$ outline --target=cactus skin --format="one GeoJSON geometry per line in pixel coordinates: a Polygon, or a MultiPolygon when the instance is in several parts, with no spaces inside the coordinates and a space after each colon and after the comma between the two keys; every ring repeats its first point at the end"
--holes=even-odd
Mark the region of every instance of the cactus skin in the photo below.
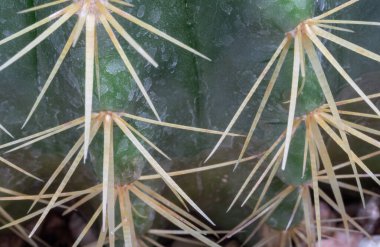
{"type": "Polygon", "coordinates": [[[256,3],[265,21],[276,27],[283,32],[287,32],[291,30],[302,21],[307,19],[313,16],[314,11],[316,2],[312,0],[275,0],[273,1],[257,0],[256,3]]]}

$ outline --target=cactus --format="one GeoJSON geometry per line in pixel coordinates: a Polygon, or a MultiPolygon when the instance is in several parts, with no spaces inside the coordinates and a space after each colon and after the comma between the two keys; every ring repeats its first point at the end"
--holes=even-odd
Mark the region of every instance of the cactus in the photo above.
{"type": "MultiPolygon", "coordinates": [[[[349,25],[364,27],[379,26],[378,22],[345,19],[338,16],[360,2],[356,0],[344,1],[321,11],[317,2],[309,0],[295,1],[222,1],[215,4],[207,1],[171,1],[73,0],[39,1],[3,3],[13,11],[20,11],[20,23],[13,27],[14,21],[6,20],[8,30],[0,43],[2,47],[16,44],[1,61],[0,71],[7,74],[5,80],[15,77],[21,86],[17,93],[22,94],[27,79],[33,83],[42,82],[37,99],[27,100],[32,106],[24,121],[3,122],[17,137],[0,145],[0,149],[19,155],[27,147],[53,154],[57,152],[54,143],[65,135],[60,148],[65,157],[49,173],[42,187],[36,184],[25,194],[1,187],[1,201],[11,203],[22,200],[32,201],[28,213],[16,220],[1,207],[0,219],[7,221],[1,229],[11,228],[33,246],[38,246],[36,232],[52,209],[63,206],[65,215],[89,203],[97,206],[73,246],[79,246],[89,230],[99,225],[99,238],[95,246],[160,246],[158,237],[218,247],[221,242],[237,234],[244,244],[270,245],[274,242],[286,247],[290,243],[312,245],[323,240],[324,222],[320,216],[319,201],[324,201],[339,214],[345,232],[349,235],[351,226],[366,236],[370,236],[346,211],[342,189],[357,192],[365,207],[365,195],[375,195],[364,187],[362,177],[369,177],[380,186],[380,181],[366,160],[377,156],[378,152],[358,155],[353,137],[377,148],[380,144],[373,136],[380,134],[376,128],[355,122],[351,116],[375,120],[380,114],[375,101],[379,94],[367,95],[347,71],[331,44],[336,44],[367,59],[380,62],[380,55],[343,38],[346,33],[353,33],[349,25]],[[337,100],[335,92],[347,82],[357,95],[337,100]],[[89,173],[93,183],[82,182],[81,189],[71,186],[80,176],[79,168],[89,173]],[[335,144],[349,159],[341,164],[334,160],[331,149],[335,144]],[[166,226],[159,215],[181,230],[155,230],[150,228],[166,226]],[[39,218],[29,234],[21,224],[35,217],[39,218]],[[257,239],[258,233],[267,227],[272,236],[263,240],[257,239]],[[350,109],[355,104],[374,113],[350,109]],[[31,71],[25,75],[17,65],[22,64],[31,71]],[[253,77],[255,81],[252,85],[240,82],[253,77]],[[342,182],[343,177],[353,179],[355,184],[342,182]],[[328,185],[333,197],[329,195],[321,184],[328,185]],[[340,175],[339,169],[349,167],[350,171],[340,175]],[[252,231],[245,230],[254,223],[258,223],[252,231]],[[24,131],[21,135],[16,127],[19,123],[24,131]],[[243,210],[236,208],[237,202],[244,206],[243,210]],[[227,137],[232,144],[223,145],[227,137]],[[182,238],[183,233],[195,239],[182,238]],[[53,194],[46,193],[53,188],[53,194]]],[[[0,161],[26,175],[40,181],[41,174],[34,174],[1,157],[0,161]]],[[[0,129],[12,137],[7,129],[0,125],[0,129]]],[[[9,10],[4,8],[3,15],[9,14],[9,10]]],[[[16,105],[22,110],[28,105],[16,105]]]]}

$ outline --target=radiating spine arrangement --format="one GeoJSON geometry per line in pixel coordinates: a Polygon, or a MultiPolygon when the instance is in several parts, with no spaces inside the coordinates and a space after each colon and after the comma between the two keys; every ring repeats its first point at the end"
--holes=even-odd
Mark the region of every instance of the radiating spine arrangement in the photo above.
{"type": "MultiPolygon", "coordinates": [[[[0,229],[9,229],[32,246],[48,246],[45,242],[37,237],[37,231],[53,209],[61,208],[64,216],[86,204],[96,201],[96,209],[73,244],[78,247],[88,232],[100,222],[98,239],[91,246],[162,246],[159,240],[165,238],[196,245],[219,246],[225,241],[236,235],[244,233],[243,245],[251,244],[254,238],[268,225],[272,228],[270,237],[256,242],[256,246],[270,246],[275,243],[282,247],[289,246],[314,246],[322,241],[328,228],[325,220],[321,218],[320,205],[322,201],[335,210],[348,237],[353,228],[366,236],[371,237],[356,220],[347,213],[341,190],[350,190],[359,193],[363,206],[367,205],[364,196],[379,196],[363,187],[361,178],[370,178],[380,186],[380,180],[364,161],[379,155],[379,150],[363,156],[356,154],[352,147],[351,139],[355,138],[380,149],[380,142],[372,136],[380,135],[380,130],[356,123],[349,118],[353,116],[377,120],[380,116],[380,112],[373,100],[378,98],[380,94],[366,95],[332,53],[324,41],[329,41],[369,59],[380,62],[380,55],[340,37],[331,32],[354,33],[347,25],[380,26],[378,22],[333,19],[334,15],[360,1],[350,0],[320,15],[304,20],[285,36],[240,105],[224,131],[220,131],[183,125],[162,120],[136,68],[119,39],[123,39],[134,52],[156,68],[160,65],[130,33],[124,22],[134,25],[202,59],[212,63],[210,58],[181,41],[129,13],[127,9],[136,8],[135,4],[120,0],[56,0],[30,6],[18,14],[27,14],[54,9],[53,13],[10,35],[0,41],[0,47],[37,30],[47,24],[52,23],[18,52],[2,63],[0,72],[13,65],[53,35],[65,24],[69,25],[74,18],[73,26],[53,66],[44,80],[41,90],[21,128],[25,127],[31,120],[70,53],[75,52],[79,43],[83,39],[83,74],[75,76],[83,76],[84,102],[84,116],[51,128],[0,145],[0,149],[10,153],[34,146],[60,134],[83,129],[83,133],[71,143],[71,147],[46,181],[1,157],[0,162],[35,180],[45,183],[38,194],[25,194],[0,186],[0,202],[28,201],[32,203],[26,215],[15,220],[4,208],[0,206],[0,229]],[[232,199],[225,216],[239,203],[253,210],[232,229],[219,229],[193,198],[175,181],[175,177],[209,172],[228,167],[235,169],[248,164],[255,164],[232,199]],[[152,139],[154,135],[151,130],[140,130],[141,125],[145,125],[210,136],[221,136],[205,160],[203,166],[169,172],[156,156],[173,162],[162,146],[158,147],[152,139]],[[247,153],[276,84],[281,77],[289,56],[293,59],[289,101],[277,103],[288,106],[286,128],[263,152],[245,157],[247,153]],[[156,119],[121,110],[119,105],[138,104],[129,99],[129,91],[111,91],[109,96],[101,89],[121,80],[116,74],[112,80],[105,80],[100,56],[104,39],[111,43],[112,51],[118,56],[131,79],[124,84],[134,82],[156,119]],[[231,131],[272,70],[270,77],[247,134],[236,134],[231,131]],[[324,68],[324,60],[330,64],[359,97],[336,101],[324,68]],[[135,207],[137,201],[143,202],[146,207],[160,215],[180,230],[152,229],[139,232],[136,222],[145,221],[150,228],[154,220],[143,216],[135,207]],[[225,138],[244,141],[237,159],[211,165],[206,164],[218,151],[225,138]],[[75,191],[65,190],[78,173],[78,167],[92,164],[97,184],[75,191]],[[347,161],[336,165],[330,155],[327,139],[337,145],[347,156],[347,161]],[[179,204],[170,201],[170,196],[161,194],[162,189],[150,187],[148,183],[160,178],[179,204]],[[351,111],[345,107],[360,103],[375,113],[351,111]],[[310,109],[308,105],[299,103],[299,99],[311,97],[318,102],[318,107],[310,109]],[[39,218],[30,232],[21,227],[23,223],[34,218],[39,218]],[[139,174],[149,164],[154,174],[139,174]],[[353,174],[342,174],[338,171],[348,166],[353,174]],[[100,109],[94,110],[95,94],[98,98],[100,109]],[[355,179],[355,185],[340,180],[355,179]],[[279,218],[275,227],[270,219],[275,217],[279,218]],[[253,230],[248,230],[253,223],[257,223],[253,230]],[[47,193],[57,184],[52,194],[47,193]],[[116,150],[122,150],[122,156],[116,150]]],[[[15,137],[1,124],[0,130],[11,137],[15,137]]]]}

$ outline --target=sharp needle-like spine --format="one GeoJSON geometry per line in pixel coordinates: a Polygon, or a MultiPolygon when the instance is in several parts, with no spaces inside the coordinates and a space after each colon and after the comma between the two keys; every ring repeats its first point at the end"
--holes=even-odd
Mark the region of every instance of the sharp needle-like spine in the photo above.
{"type": "Polygon", "coordinates": [[[71,0],[55,0],[57,1],[52,1],[52,2],[39,5],[38,5],[34,7],[23,10],[18,12],[18,14],[22,14],[30,12],[39,10],[50,7],[60,4],[70,1],[71,0]]]}
{"type": "MultiPolygon", "coordinates": [[[[310,39],[307,39],[305,43],[306,51],[308,55],[310,61],[317,77],[319,83],[327,101],[331,111],[332,111],[335,120],[334,120],[339,127],[338,127],[340,135],[342,138],[344,145],[346,149],[350,149],[350,145],[346,133],[344,132],[343,123],[340,116],[334,99],[325,74],[321,64],[314,48],[310,39]]],[[[350,159],[351,166],[355,175],[359,175],[358,174],[353,158],[350,153],[348,153],[349,161],[350,159]]],[[[361,183],[359,177],[356,177],[356,181],[359,188],[362,188],[361,183]]],[[[364,196],[362,193],[361,195],[362,202],[364,206],[365,204],[364,196]]],[[[313,36],[307,26],[308,37],[313,36]]]]}
{"type": "Polygon", "coordinates": [[[234,115],[232,119],[226,128],[223,134],[211,152],[206,159],[205,164],[213,155],[214,154],[233,127],[243,111],[261,83],[262,82],[272,66],[275,62],[288,42],[288,37],[285,37],[284,39],[262,72],[257,80],[254,84],[249,92],[243,101],[234,115]]]}
{"type": "Polygon", "coordinates": [[[26,119],[21,128],[23,129],[29,121],[38,106],[46,92],[53,80],[57,73],[74,41],[76,36],[81,33],[82,30],[85,23],[83,21],[79,20],[76,24],[70,36],[59,57],[43,87],[35,102],[30,111],[26,119]]]}
{"type": "Polygon", "coordinates": [[[61,16],[66,13],[66,11],[70,8],[68,7],[54,13],[43,19],[21,30],[7,37],[2,40],[0,40],[0,45],[2,45],[27,33],[42,26],[47,23],[48,23],[57,18],[61,16]]]}
{"type": "Polygon", "coordinates": [[[105,5],[109,10],[113,11],[117,14],[124,18],[149,31],[161,37],[178,46],[200,57],[209,61],[211,61],[211,59],[192,48],[188,46],[176,39],[161,31],[146,23],[126,12],[125,12],[109,3],[105,5]]]}
{"type": "Polygon", "coordinates": [[[0,71],[4,70],[6,68],[15,62],[23,56],[40,43],[44,40],[52,33],[55,31],[62,25],[70,18],[75,14],[79,7],[77,5],[73,5],[68,8],[68,9],[64,15],[63,15],[53,24],[42,33],[34,40],[21,50],[15,55],[2,65],[0,67],[0,71]]]}
{"type": "Polygon", "coordinates": [[[277,80],[283,65],[290,46],[290,42],[288,40],[288,42],[283,49],[280,56],[276,66],[263,97],[252,124],[247,136],[243,147],[240,153],[239,158],[234,168],[235,170],[242,159],[247,149],[252,137],[255,130],[270,96],[273,89],[277,80]]]}
{"type": "Polygon", "coordinates": [[[138,86],[144,97],[147,100],[148,104],[156,117],[159,121],[161,121],[160,117],[158,113],[143,84],[133,66],[122,48],[106,18],[105,17],[101,15],[100,20],[102,23],[110,38],[119,54],[125,65],[131,74],[133,78],[138,86]]]}
{"type": "Polygon", "coordinates": [[[294,44],[294,51],[293,72],[291,86],[291,93],[289,110],[287,127],[285,141],[285,145],[283,157],[282,164],[281,166],[283,170],[285,169],[291,140],[293,125],[295,114],[298,86],[299,81],[300,61],[300,41],[299,39],[295,39],[294,44]]]}
{"type": "Polygon", "coordinates": [[[90,139],[91,118],[92,110],[93,87],[94,71],[95,44],[95,31],[96,19],[94,14],[89,14],[86,18],[86,47],[85,64],[86,68],[85,77],[85,126],[84,153],[84,157],[86,161],[87,156],[90,139]]]}
{"type": "Polygon", "coordinates": [[[4,126],[0,124],[0,130],[1,130],[9,136],[14,139],[14,137],[4,126]]]}

